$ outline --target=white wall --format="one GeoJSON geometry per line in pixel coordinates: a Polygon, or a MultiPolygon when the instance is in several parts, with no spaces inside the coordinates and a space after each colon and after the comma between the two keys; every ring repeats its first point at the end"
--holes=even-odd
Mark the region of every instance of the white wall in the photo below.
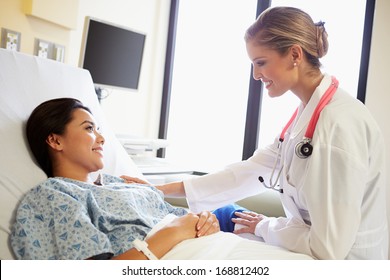
{"type": "MultiPolygon", "coordinates": [[[[24,53],[33,54],[34,52],[35,39],[37,38],[45,40],[65,46],[67,51],[69,48],[69,40],[70,30],[64,27],[45,20],[43,20],[33,16],[28,16],[24,13],[27,0],[0,0],[0,27],[12,30],[21,33],[21,44],[20,51],[24,53]]],[[[77,10],[72,13],[77,14],[77,10]]]]}
{"type": "MultiPolygon", "coordinates": [[[[387,197],[388,205],[388,215],[389,227],[390,225],[390,127],[389,123],[390,117],[390,92],[389,88],[390,76],[390,33],[389,29],[390,23],[390,19],[389,15],[390,11],[390,1],[386,0],[376,0],[376,5],[373,30],[370,60],[367,84],[366,99],[366,104],[377,121],[381,128],[384,134],[387,149],[385,153],[387,161],[387,187],[388,193],[387,197]]],[[[389,259],[390,257],[390,242],[389,244],[389,259]]]]}
{"type": "MultiPolygon", "coordinates": [[[[390,92],[389,88],[390,76],[390,28],[390,19],[389,15],[390,11],[390,1],[386,0],[376,0],[376,6],[374,20],[374,26],[372,38],[371,50],[369,67],[366,96],[366,104],[378,122],[382,129],[386,139],[386,143],[390,144],[390,127],[389,123],[390,115],[390,92]]],[[[390,145],[386,145],[388,146],[386,153],[388,159],[390,159],[390,145]]]]}

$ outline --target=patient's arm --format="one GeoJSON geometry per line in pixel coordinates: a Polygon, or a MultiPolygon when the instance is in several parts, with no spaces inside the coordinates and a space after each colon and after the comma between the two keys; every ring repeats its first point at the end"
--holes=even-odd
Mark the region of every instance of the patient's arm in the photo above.
{"type": "MultiPolygon", "coordinates": [[[[174,219],[171,223],[167,225],[158,231],[146,240],[145,241],[149,244],[148,248],[153,252],[156,257],[160,259],[162,257],[168,252],[177,244],[187,239],[195,238],[197,233],[196,226],[199,219],[198,215],[192,214],[187,214],[187,215],[174,219]]],[[[145,260],[147,259],[145,255],[134,248],[133,248],[120,255],[114,257],[111,259],[123,260],[128,259],[126,260],[133,259],[145,260]]]]}
{"type": "MultiPolygon", "coordinates": [[[[208,235],[216,232],[220,230],[218,219],[217,220],[216,216],[208,211],[204,211],[198,214],[199,220],[196,227],[197,231],[197,237],[208,235]]],[[[185,196],[184,186],[183,182],[174,182],[155,187],[164,193],[164,196],[181,197],[185,196]]],[[[125,180],[126,183],[132,183],[149,184],[149,183],[138,178],[125,175],[122,175],[121,178],[125,180]]]]}
{"type": "MultiPolygon", "coordinates": [[[[198,237],[211,234],[216,232],[220,230],[219,224],[218,220],[215,215],[208,211],[204,211],[197,215],[201,218],[197,224],[198,233],[197,234],[198,237]]],[[[164,196],[173,197],[181,197],[185,196],[185,191],[183,182],[176,182],[168,183],[163,185],[155,186],[158,189],[164,193],[164,196]]]]}

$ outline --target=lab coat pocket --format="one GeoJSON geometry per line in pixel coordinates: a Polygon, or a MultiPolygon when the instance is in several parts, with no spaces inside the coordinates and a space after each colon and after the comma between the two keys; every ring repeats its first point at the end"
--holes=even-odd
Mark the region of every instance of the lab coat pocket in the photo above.
{"type": "Polygon", "coordinates": [[[285,177],[289,185],[293,186],[298,189],[303,185],[306,177],[307,176],[308,164],[309,159],[303,159],[298,157],[294,155],[288,168],[286,168],[286,172],[285,177]]]}

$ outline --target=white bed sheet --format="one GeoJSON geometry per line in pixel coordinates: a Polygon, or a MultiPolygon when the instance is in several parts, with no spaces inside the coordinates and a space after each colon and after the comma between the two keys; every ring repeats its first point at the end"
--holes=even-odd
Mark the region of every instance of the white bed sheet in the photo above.
{"type": "MultiPolygon", "coordinates": [[[[161,259],[166,260],[294,260],[314,260],[309,256],[289,251],[282,248],[266,244],[263,242],[256,240],[250,240],[231,233],[219,232],[218,233],[198,238],[186,240],[178,244],[161,259]]],[[[149,235],[153,234],[162,227],[174,219],[175,215],[168,215],[158,224],[152,230],[149,235]]]]}
{"type": "Polygon", "coordinates": [[[215,234],[199,238],[187,240],[182,242],[177,245],[162,258],[166,260],[249,260],[314,260],[308,256],[288,251],[278,247],[272,246],[260,241],[249,240],[230,233],[220,232],[215,234]]]}

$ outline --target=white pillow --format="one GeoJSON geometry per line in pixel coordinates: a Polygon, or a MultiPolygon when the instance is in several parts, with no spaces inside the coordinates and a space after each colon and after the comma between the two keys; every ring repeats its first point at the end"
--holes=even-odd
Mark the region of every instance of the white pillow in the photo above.
{"type": "Polygon", "coordinates": [[[143,178],[142,174],[135,165],[108,126],[96,96],[92,79],[88,71],[51,60],[44,59],[6,50],[0,48],[0,179],[0,259],[14,259],[9,243],[9,238],[16,208],[23,195],[31,188],[40,182],[46,179],[46,175],[33,161],[25,136],[25,122],[34,108],[45,100],[61,97],[70,97],[77,98],[90,108],[105,137],[105,167],[103,172],[114,175],[126,174],[143,178]]]}

